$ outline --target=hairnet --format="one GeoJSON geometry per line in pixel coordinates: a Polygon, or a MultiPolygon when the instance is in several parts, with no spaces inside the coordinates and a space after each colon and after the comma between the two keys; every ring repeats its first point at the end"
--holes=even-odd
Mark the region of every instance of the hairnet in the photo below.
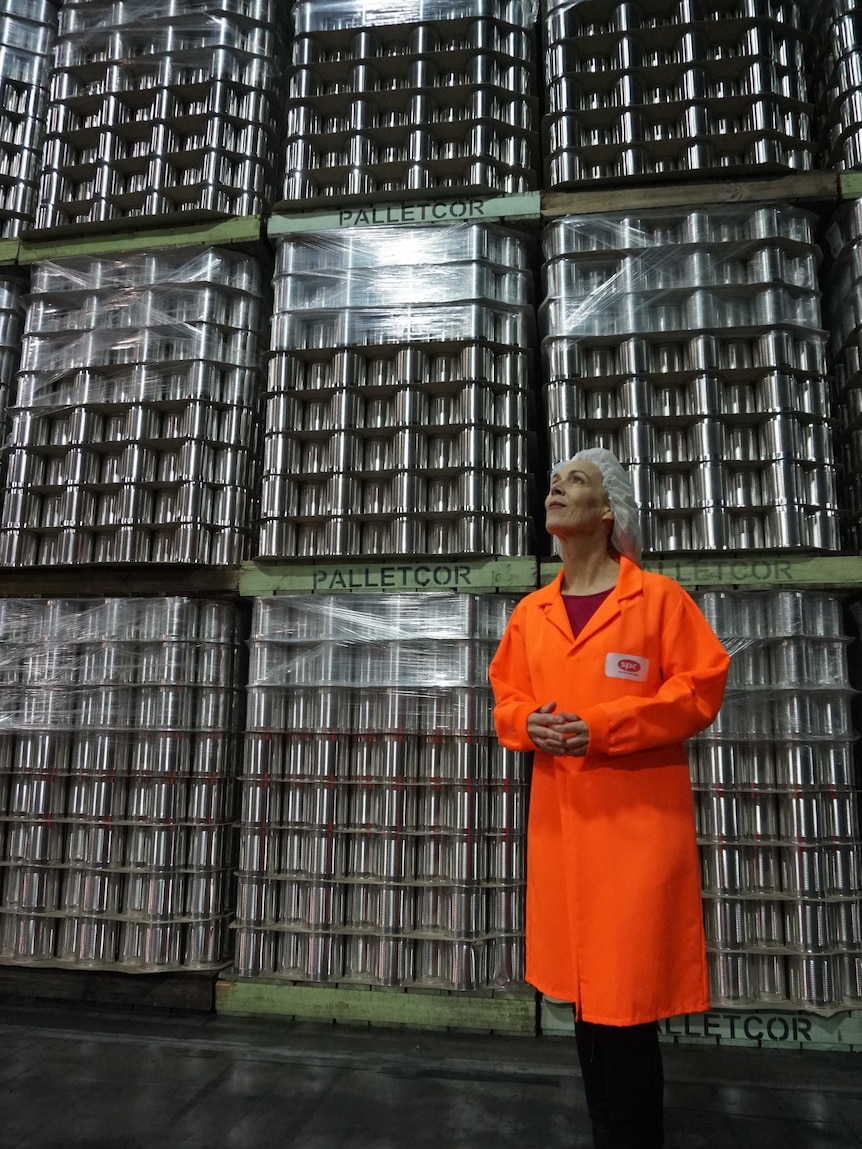
{"type": "Polygon", "coordinates": [[[581,459],[594,463],[601,473],[605,492],[614,515],[614,524],[610,539],[611,544],[618,553],[623,555],[639,566],[641,566],[642,535],[632,483],[626,471],[613,453],[605,448],[585,448],[570,459],[555,465],[555,470],[581,459]]]}

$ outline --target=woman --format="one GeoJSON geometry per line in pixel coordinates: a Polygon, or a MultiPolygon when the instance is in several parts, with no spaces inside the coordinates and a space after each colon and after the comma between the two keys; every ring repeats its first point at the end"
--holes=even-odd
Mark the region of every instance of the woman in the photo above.
{"type": "Polygon", "coordinates": [[[709,725],[720,708],[729,658],[691,598],[673,580],[640,570],[640,541],[636,507],[630,481],[615,456],[603,449],[590,449],[555,468],[546,503],[546,524],[562,557],[563,569],[552,584],[527,596],[517,605],[491,667],[497,736],[508,749],[536,750],[532,775],[527,860],[527,980],[543,994],[574,1003],[577,1046],[596,1146],[600,1149],[658,1149],[663,1143],[662,1072],[656,1021],[667,1016],[708,1010],[709,1002],[693,803],[683,741],[709,725]]]}

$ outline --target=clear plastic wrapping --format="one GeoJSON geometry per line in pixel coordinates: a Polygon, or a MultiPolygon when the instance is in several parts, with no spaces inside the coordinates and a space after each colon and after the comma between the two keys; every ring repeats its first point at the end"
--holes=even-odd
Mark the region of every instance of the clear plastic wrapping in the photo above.
{"type": "Polygon", "coordinates": [[[100,3],[62,8],[54,66],[60,69],[94,62],[92,50],[97,47],[102,48],[94,58],[99,61],[123,60],[126,56],[164,57],[191,49],[223,47],[269,57],[274,55],[274,41],[271,27],[275,18],[276,7],[272,0],[262,4],[259,0],[209,3],[199,0],[179,7],[171,0],[159,0],[151,5],[146,0],[100,3]]]}
{"type": "Polygon", "coordinates": [[[546,299],[539,312],[547,332],[559,336],[608,335],[737,327],[794,325],[817,330],[822,326],[817,278],[818,253],[813,241],[811,217],[798,210],[774,205],[754,211],[725,209],[679,212],[661,211],[642,216],[569,217],[553,222],[543,234],[546,299]]]}
{"type": "Polygon", "coordinates": [[[688,754],[694,792],[713,1003],[721,1004],[780,1003],[827,1011],[851,1005],[860,997],[855,967],[862,949],[862,924],[858,915],[862,890],[862,827],[860,823],[851,690],[848,678],[847,649],[851,640],[842,634],[842,602],[837,596],[821,592],[784,590],[765,592],[697,592],[696,600],[732,656],[727,692],[716,722],[689,743],[688,754]]]}
{"type": "Polygon", "coordinates": [[[28,297],[22,368],[18,376],[8,455],[8,482],[0,513],[0,552],[5,563],[18,566],[116,562],[237,562],[250,519],[257,460],[257,402],[262,379],[258,366],[259,340],[265,315],[259,265],[250,257],[213,249],[189,257],[188,252],[157,251],[125,256],[36,263],[33,293],[28,297]]]}
{"type": "Polygon", "coordinates": [[[8,48],[35,55],[47,56],[53,43],[55,31],[55,21],[51,18],[42,21],[16,18],[5,15],[0,18],[0,44],[4,48],[8,48]]]}
{"type": "Polygon", "coordinates": [[[859,433],[859,424],[862,413],[862,316],[856,304],[859,284],[862,277],[862,201],[857,200],[840,206],[833,214],[824,235],[833,260],[826,280],[824,294],[824,311],[830,322],[830,368],[835,375],[836,414],[844,432],[840,459],[846,476],[845,494],[850,507],[845,536],[846,544],[853,547],[859,539],[862,501],[859,473],[862,466],[862,444],[859,433]]]}
{"type": "Polygon", "coordinates": [[[138,289],[155,284],[177,286],[212,284],[249,292],[260,291],[261,281],[258,263],[253,257],[217,248],[208,248],[199,254],[190,255],[187,249],[163,249],[117,256],[97,257],[74,257],[57,261],[45,260],[37,262],[33,269],[33,295],[138,289]]]}
{"type": "Polygon", "coordinates": [[[628,466],[642,514],[646,549],[658,552],[838,548],[840,510],[835,468],[838,450],[830,417],[833,396],[826,370],[827,333],[823,327],[811,217],[793,207],[772,204],[754,208],[722,207],[563,218],[553,222],[543,235],[545,299],[539,310],[543,353],[550,381],[544,393],[552,459],[567,458],[586,446],[606,446],[628,466]]]}
{"type": "Polygon", "coordinates": [[[28,296],[18,406],[51,406],[59,381],[69,381],[73,398],[77,372],[106,370],[103,399],[109,401],[116,374],[138,375],[138,401],[162,397],[163,378],[185,361],[202,360],[223,368],[255,366],[257,359],[257,336],[263,322],[260,306],[263,292],[259,267],[254,259],[212,249],[190,259],[186,252],[152,252],[128,257],[82,258],[36,264],[32,294],[28,296]]]}
{"type": "Polygon", "coordinates": [[[26,13],[5,10],[0,17],[0,139],[4,144],[0,158],[0,236],[7,238],[17,236],[28,223],[32,223],[37,207],[39,177],[41,170],[41,149],[47,111],[47,87],[51,51],[57,27],[57,8],[37,1],[26,7],[26,13]]]}
{"type": "Polygon", "coordinates": [[[255,600],[252,628],[253,641],[292,643],[312,640],[345,643],[374,643],[384,641],[435,639],[463,640],[475,638],[500,640],[515,602],[507,595],[476,596],[441,593],[430,598],[424,595],[388,593],[384,595],[319,596],[307,595],[255,600]]]}
{"type": "Polygon", "coordinates": [[[294,4],[292,15],[295,33],[299,35],[306,32],[323,31],[382,25],[473,18],[493,18],[524,27],[532,27],[538,16],[538,0],[458,0],[454,3],[437,0],[398,0],[396,2],[373,0],[301,0],[294,4]]]}
{"type": "Polygon", "coordinates": [[[529,251],[526,238],[509,229],[485,224],[449,224],[433,227],[388,227],[358,228],[342,232],[319,232],[300,237],[292,237],[279,240],[276,259],[276,276],[293,272],[342,271],[349,269],[376,269],[385,274],[392,269],[433,266],[445,274],[448,263],[469,260],[525,270],[529,269],[529,251]]]}
{"type": "Polygon", "coordinates": [[[851,640],[842,634],[840,599],[818,592],[782,591],[755,593],[710,591],[697,593],[695,599],[732,657],[725,700],[715,723],[698,740],[707,744],[724,739],[762,743],[806,741],[815,744],[849,741],[855,737],[850,709],[854,693],[849,684],[846,650],[851,640]]]}
{"type": "Polygon", "coordinates": [[[294,6],[295,35],[287,84],[283,194],[286,202],[341,201],[346,197],[390,197],[396,192],[411,204],[401,213],[406,220],[433,219],[437,209],[419,198],[438,188],[450,197],[460,188],[465,199],[460,216],[468,217],[467,195],[528,192],[537,186],[538,103],[535,97],[535,33],[525,4],[482,0],[452,5],[418,0],[411,4],[299,4],[294,6]]]}
{"type": "Polygon", "coordinates": [[[362,229],[346,235],[316,234],[280,245],[274,285],[276,308],[272,339],[275,349],[473,338],[482,338],[523,347],[531,325],[526,310],[532,298],[524,239],[499,229],[457,224],[436,228],[362,229]]]}
{"type": "Polygon", "coordinates": [[[277,317],[273,330],[280,350],[308,350],[327,347],[356,347],[467,339],[523,347],[529,344],[532,327],[531,317],[525,308],[477,303],[409,304],[402,308],[352,308],[348,310],[323,309],[307,312],[283,313],[277,317]]]}
{"type": "Polygon", "coordinates": [[[660,16],[632,7],[577,2],[550,6],[544,15],[545,53],[549,113],[544,121],[548,179],[551,186],[576,186],[578,182],[644,178],[660,179],[708,170],[810,170],[814,167],[813,112],[806,81],[804,34],[797,4],[728,4],[708,13],[700,6],[671,6],[660,16]]]}
{"type": "Polygon", "coordinates": [[[296,272],[343,272],[347,269],[375,269],[384,274],[396,269],[433,266],[445,276],[451,262],[471,260],[525,270],[529,269],[529,251],[526,238],[511,230],[492,225],[467,223],[430,227],[389,227],[357,228],[346,231],[318,232],[301,237],[289,237],[279,241],[276,258],[276,276],[296,272]]]}
{"type": "Polygon", "coordinates": [[[429,266],[392,267],[383,275],[378,268],[347,272],[343,269],[330,272],[289,273],[276,279],[275,286],[276,305],[279,311],[326,309],[350,307],[397,307],[419,303],[444,303],[456,299],[482,299],[521,305],[531,297],[532,280],[528,273],[508,268],[495,268],[475,263],[448,263],[435,269],[436,274],[429,283],[429,266]]]}
{"type": "Polygon", "coordinates": [[[783,204],[764,204],[753,207],[724,205],[714,208],[678,209],[652,209],[648,212],[566,217],[555,221],[544,231],[543,248],[546,258],[588,251],[622,251],[671,245],[767,242],[771,240],[786,240],[813,246],[816,217],[801,209],[783,204]]]}
{"type": "Polygon", "coordinates": [[[333,977],[362,984],[422,985],[464,990],[521,979],[523,975],[523,899],[527,758],[501,748],[494,737],[487,665],[515,601],[505,596],[389,594],[256,600],[252,629],[249,702],[242,789],[236,968],[244,976],[267,974],[318,983],[333,977]],[[349,658],[365,660],[372,676],[351,686],[336,685],[349,658]],[[453,685],[465,673],[464,655],[476,662],[470,685],[453,685]],[[375,684],[383,665],[391,687],[375,684]]]}
{"type": "Polygon", "coordinates": [[[61,26],[63,33],[85,33],[93,29],[108,28],[154,20],[162,21],[175,19],[196,25],[207,19],[231,15],[258,22],[271,22],[275,17],[275,0],[162,0],[95,0],[73,0],[63,5],[61,26]]]}
{"type": "Polygon", "coordinates": [[[851,6],[835,0],[819,4],[813,24],[814,91],[821,111],[821,161],[825,166],[842,170],[857,167],[862,151],[862,110],[859,103],[860,73],[860,25],[858,12],[851,6]]]}
{"type": "Polygon", "coordinates": [[[529,531],[527,512],[531,448],[529,378],[533,323],[525,238],[493,225],[445,225],[433,228],[379,229],[364,228],[341,234],[314,234],[284,242],[278,252],[265,424],[264,473],[261,494],[261,554],[411,554],[526,553],[529,531]]]}
{"type": "Polygon", "coordinates": [[[98,3],[63,8],[51,82],[51,111],[39,195],[37,228],[53,230],[181,213],[254,215],[272,194],[273,104],[277,93],[278,7],[270,0],[182,5],[163,0],[159,3],[98,3]]]}
{"type": "Polygon", "coordinates": [[[233,643],[237,641],[237,621],[235,609],[228,604],[199,599],[170,597],[166,598],[80,599],[6,599],[0,602],[0,641],[15,646],[44,642],[46,651],[67,643],[132,641],[136,642],[195,641],[233,643]]]}
{"type": "Polygon", "coordinates": [[[238,615],[235,606],[214,601],[169,598],[118,600],[7,600],[0,611],[4,718],[0,752],[0,962],[139,970],[210,968],[223,960],[232,881],[229,833],[238,738],[238,615]],[[227,707],[212,706],[215,698],[234,699],[227,707]]]}
{"type": "Polygon", "coordinates": [[[321,702],[321,690],[336,704],[333,722],[346,729],[374,729],[374,712],[380,729],[432,730],[463,730],[472,712],[482,734],[489,732],[488,714],[480,710],[488,702],[487,669],[513,603],[505,597],[481,597],[444,594],[437,596],[390,594],[381,599],[367,596],[301,596],[282,602],[276,599],[256,601],[250,661],[249,729],[305,728],[313,721],[311,707],[321,702]],[[465,688],[477,688],[474,706],[465,688]],[[458,688],[451,697],[443,688],[458,688]],[[334,696],[337,687],[349,688],[334,696]]]}
{"type": "Polygon", "coordinates": [[[494,641],[469,640],[451,641],[444,646],[440,639],[383,641],[373,649],[355,649],[346,643],[315,643],[293,647],[286,658],[285,648],[267,646],[257,652],[253,667],[255,685],[358,686],[373,688],[395,686],[482,686],[487,679],[487,667],[498,642],[494,641]]]}
{"type": "MultiPolygon", "coordinates": [[[[56,757],[70,752],[70,738],[38,740],[44,734],[91,731],[108,734],[117,756],[113,768],[118,770],[135,738],[131,731],[232,730],[239,711],[234,676],[237,618],[231,606],[185,599],[66,600],[6,600],[0,615],[0,696],[0,723],[5,733],[28,733],[26,742],[5,737],[0,748],[0,760],[7,769],[19,769],[24,761],[32,761],[30,769],[50,768],[65,774],[56,757]]],[[[183,741],[163,739],[168,763],[179,760],[183,741]]]]}
{"type": "Polygon", "coordinates": [[[20,17],[25,14],[20,10],[26,7],[26,19],[36,22],[49,23],[56,19],[58,5],[56,0],[3,0],[0,10],[7,17],[20,17]]]}

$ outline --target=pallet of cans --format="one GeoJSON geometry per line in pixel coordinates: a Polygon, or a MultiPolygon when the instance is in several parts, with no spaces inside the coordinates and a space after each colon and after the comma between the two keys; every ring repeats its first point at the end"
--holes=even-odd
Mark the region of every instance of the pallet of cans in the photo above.
{"type": "Polygon", "coordinates": [[[584,446],[607,446],[629,467],[642,516],[646,549],[657,552],[787,549],[836,550],[840,543],[831,404],[817,274],[820,253],[813,241],[814,218],[800,210],[779,204],[752,208],[664,209],[633,214],[560,217],[543,232],[545,298],[539,312],[546,373],[545,402],[552,462],[569,458],[584,446]]]}
{"type": "Polygon", "coordinates": [[[47,0],[0,0],[0,144],[0,238],[16,237],[34,221],[38,203],[42,145],[48,101],[48,87],[52,50],[58,22],[58,3],[47,0]]]}
{"type": "Polygon", "coordinates": [[[258,334],[264,321],[262,275],[255,259],[235,252],[206,249],[149,252],[100,258],[78,258],[34,265],[21,361],[12,410],[6,482],[0,514],[0,563],[13,566],[98,564],[139,562],[233,565],[241,561],[250,524],[260,379],[258,334]]]}
{"type": "Polygon", "coordinates": [[[644,5],[627,2],[614,5],[597,0],[544,0],[543,9],[547,106],[543,129],[548,187],[564,187],[591,181],[674,178],[732,170],[736,174],[810,170],[813,166],[812,107],[804,79],[807,33],[802,29],[801,4],[791,0],[672,0],[644,5]]]}
{"type": "Polygon", "coordinates": [[[242,794],[235,961],[239,977],[266,976],[301,982],[332,982],[470,990],[522,980],[526,756],[504,750],[494,738],[487,668],[514,601],[498,595],[387,594],[279,598],[255,600],[242,794]]]}
{"type": "Polygon", "coordinates": [[[273,0],[194,0],[180,5],[171,0],[129,3],[118,0],[72,1],[62,6],[51,84],[37,229],[75,231],[83,225],[117,225],[117,221],[141,217],[199,219],[257,214],[272,197],[275,106],[278,87],[279,5],[273,0]]]}
{"type": "Polygon", "coordinates": [[[538,187],[538,104],[535,79],[536,39],[532,5],[524,0],[459,0],[455,3],[401,0],[397,3],[358,3],[354,0],[302,0],[293,7],[294,38],[287,84],[284,201],[396,195],[460,188],[476,192],[520,193],[538,187]]]}
{"type": "Polygon", "coordinates": [[[726,698],[715,724],[689,744],[703,875],[705,917],[713,1004],[726,1006],[777,1005],[825,1011],[858,1006],[862,998],[862,848],[850,704],[852,699],[839,599],[820,592],[779,591],[750,593],[709,591],[695,597],[732,656],[726,698]]]}
{"type": "Polygon", "coordinates": [[[849,170],[862,166],[862,17],[854,0],[825,0],[816,9],[813,36],[814,45],[813,96],[817,105],[821,145],[820,160],[822,166],[832,169],[849,170]]]}
{"type": "Polygon", "coordinates": [[[845,535],[846,546],[858,551],[862,537],[862,308],[858,299],[862,282],[862,201],[857,200],[837,208],[825,231],[826,247],[831,259],[824,281],[824,314],[829,337],[828,350],[830,370],[835,380],[835,410],[845,505],[848,512],[845,535]]]}
{"type": "Polygon", "coordinates": [[[215,601],[167,598],[86,600],[5,600],[0,606],[0,963],[122,969],[132,972],[216,968],[224,958],[233,895],[230,844],[234,774],[240,712],[236,681],[241,673],[237,607],[215,601]]]}
{"type": "Polygon", "coordinates": [[[265,432],[258,554],[265,557],[373,554],[519,555],[529,551],[533,318],[527,246],[524,237],[494,226],[464,224],[435,227],[361,228],[348,232],[314,233],[281,243],[276,261],[274,318],[264,421],[265,432]]]}

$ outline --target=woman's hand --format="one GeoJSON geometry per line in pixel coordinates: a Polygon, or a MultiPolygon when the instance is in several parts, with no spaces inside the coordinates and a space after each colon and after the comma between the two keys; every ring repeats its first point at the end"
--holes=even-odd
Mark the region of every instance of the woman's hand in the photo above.
{"type": "Polygon", "coordinates": [[[589,731],[586,725],[576,714],[569,712],[556,712],[556,701],[551,701],[529,715],[527,721],[527,732],[537,749],[554,756],[570,756],[581,757],[586,754],[589,742],[589,731]]]}

